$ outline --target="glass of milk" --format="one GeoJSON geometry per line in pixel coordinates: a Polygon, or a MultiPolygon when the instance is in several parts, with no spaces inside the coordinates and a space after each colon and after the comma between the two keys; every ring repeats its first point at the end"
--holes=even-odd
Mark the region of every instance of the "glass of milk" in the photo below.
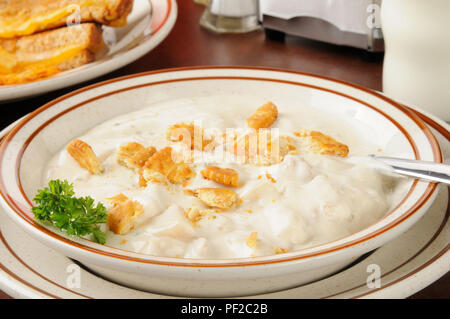
{"type": "Polygon", "coordinates": [[[222,33],[244,33],[260,29],[260,25],[257,16],[257,0],[211,0],[199,23],[204,27],[215,32],[222,33]]]}
{"type": "Polygon", "coordinates": [[[412,107],[418,107],[435,115],[446,121],[450,121],[450,0],[383,0],[381,11],[382,28],[384,36],[386,49],[383,70],[383,90],[385,94],[412,107]]]}

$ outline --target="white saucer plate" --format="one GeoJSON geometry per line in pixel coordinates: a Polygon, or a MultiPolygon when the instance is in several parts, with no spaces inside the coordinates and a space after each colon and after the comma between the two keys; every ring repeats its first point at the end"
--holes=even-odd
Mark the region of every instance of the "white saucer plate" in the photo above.
{"type": "MultiPolygon", "coordinates": [[[[449,188],[441,186],[436,200],[425,215],[411,228],[406,233],[362,258],[349,267],[327,278],[299,287],[278,292],[250,297],[257,298],[405,298],[424,288],[441,277],[450,270],[450,229],[449,188]],[[378,271],[380,271],[380,281],[372,280],[378,271]]],[[[145,292],[125,287],[106,280],[78,266],[74,261],[45,246],[33,239],[8,219],[2,209],[0,209],[0,289],[14,298],[172,298],[168,296],[145,292]]],[[[439,141],[445,159],[450,161],[450,126],[432,116],[415,111],[429,126],[439,141]]],[[[1,133],[7,133],[8,128],[1,133]]]]}
{"type": "Polygon", "coordinates": [[[162,42],[168,35],[174,26],[177,16],[177,5],[175,0],[135,0],[133,9],[128,18],[128,22],[127,26],[120,28],[105,27],[103,32],[107,49],[100,53],[96,61],[72,70],[66,71],[46,79],[29,83],[16,85],[0,86],[0,102],[10,101],[45,93],[87,81],[113,71],[133,62],[149,52],[162,42]]]}

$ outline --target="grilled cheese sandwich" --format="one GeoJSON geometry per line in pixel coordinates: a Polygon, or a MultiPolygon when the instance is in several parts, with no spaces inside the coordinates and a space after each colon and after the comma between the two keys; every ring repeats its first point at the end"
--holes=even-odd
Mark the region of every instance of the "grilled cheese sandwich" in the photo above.
{"type": "Polygon", "coordinates": [[[12,39],[0,40],[0,85],[17,84],[29,82],[50,76],[65,70],[71,69],[93,61],[96,53],[100,51],[104,45],[100,27],[92,23],[82,24],[48,31],[29,36],[16,39],[12,39]]]}
{"type": "Polygon", "coordinates": [[[20,84],[43,79],[63,71],[71,69],[94,61],[96,53],[103,49],[104,43],[100,24],[116,27],[124,26],[127,22],[127,17],[132,10],[133,0],[0,0],[0,85],[20,84]]]}
{"type": "Polygon", "coordinates": [[[71,22],[94,22],[115,27],[126,26],[126,19],[132,8],[133,0],[0,0],[0,38],[11,38],[33,34],[37,32],[63,26],[71,22]]]}

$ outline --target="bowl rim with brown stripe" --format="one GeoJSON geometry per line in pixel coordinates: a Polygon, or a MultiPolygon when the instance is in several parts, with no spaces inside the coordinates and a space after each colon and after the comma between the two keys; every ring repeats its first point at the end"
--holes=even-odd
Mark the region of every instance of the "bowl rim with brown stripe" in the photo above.
{"type": "MultiPolygon", "coordinates": [[[[331,78],[294,71],[257,67],[212,66],[179,68],[146,72],[109,80],[83,88],[63,96],[39,108],[30,114],[14,128],[5,138],[0,148],[0,171],[11,166],[10,160],[14,161],[14,181],[8,180],[3,174],[0,178],[0,199],[11,217],[29,232],[53,247],[57,246],[70,257],[81,253],[89,258],[113,261],[119,263],[133,263],[194,268],[218,268],[258,266],[281,263],[298,262],[321,258],[328,255],[335,255],[357,246],[365,246],[364,250],[376,248],[372,240],[383,237],[390,239],[394,237],[392,230],[397,228],[405,230],[408,223],[419,218],[417,213],[429,206],[435,195],[437,184],[414,181],[408,195],[416,191],[419,184],[425,188],[416,202],[410,204],[411,208],[391,222],[359,238],[349,240],[354,234],[333,242],[279,255],[249,258],[213,260],[201,259],[190,259],[167,257],[158,257],[125,251],[117,248],[106,247],[81,239],[68,238],[35,222],[30,212],[32,204],[22,188],[20,175],[21,157],[37,135],[48,125],[66,114],[94,101],[116,94],[147,86],[186,81],[229,80],[258,81],[280,83],[284,85],[297,85],[338,95],[358,102],[377,111],[389,121],[395,124],[411,144],[417,159],[421,158],[420,147],[414,144],[416,137],[409,134],[410,128],[406,128],[398,123],[391,115],[385,114],[374,106],[354,96],[358,94],[371,98],[392,108],[413,126],[416,133],[420,132],[428,141],[434,162],[442,162],[440,147],[431,131],[420,119],[398,103],[378,93],[362,87],[331,78]],[[29,127],[31,122],[38,126],[32,131],[15,153],[17,157],[13,159],[6,156],[17,140],[17,135],[23,133],[24,129],[29,127]],[[56,107],[73,98],[79,98],[87,95],[79,103],[64,107],[56,112],[56,107]],[[16,187],[13,192],[10,187],[13,183],[16,187]],[[118,85],[118,89],[111,90],[114,85],[118,85]]],[[[378,224],[405,203],[405,198],[396,208],[374,224],[378,224]]]]}

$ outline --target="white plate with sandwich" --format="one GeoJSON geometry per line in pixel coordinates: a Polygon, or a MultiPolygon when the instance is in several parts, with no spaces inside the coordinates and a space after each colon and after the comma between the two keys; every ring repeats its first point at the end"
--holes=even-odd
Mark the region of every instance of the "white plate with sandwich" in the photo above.
{"type": "Polygon", "coordinates": [[[120,68],[138,59],[150,51],[166,38],[175,23],[177,15],[177,6],[175,0],[110,0],[93,2],[86,0],[22,0],[16,1],[0,0],[0,102],[23,98],[44,93],[86,81],[120,68]]]}

